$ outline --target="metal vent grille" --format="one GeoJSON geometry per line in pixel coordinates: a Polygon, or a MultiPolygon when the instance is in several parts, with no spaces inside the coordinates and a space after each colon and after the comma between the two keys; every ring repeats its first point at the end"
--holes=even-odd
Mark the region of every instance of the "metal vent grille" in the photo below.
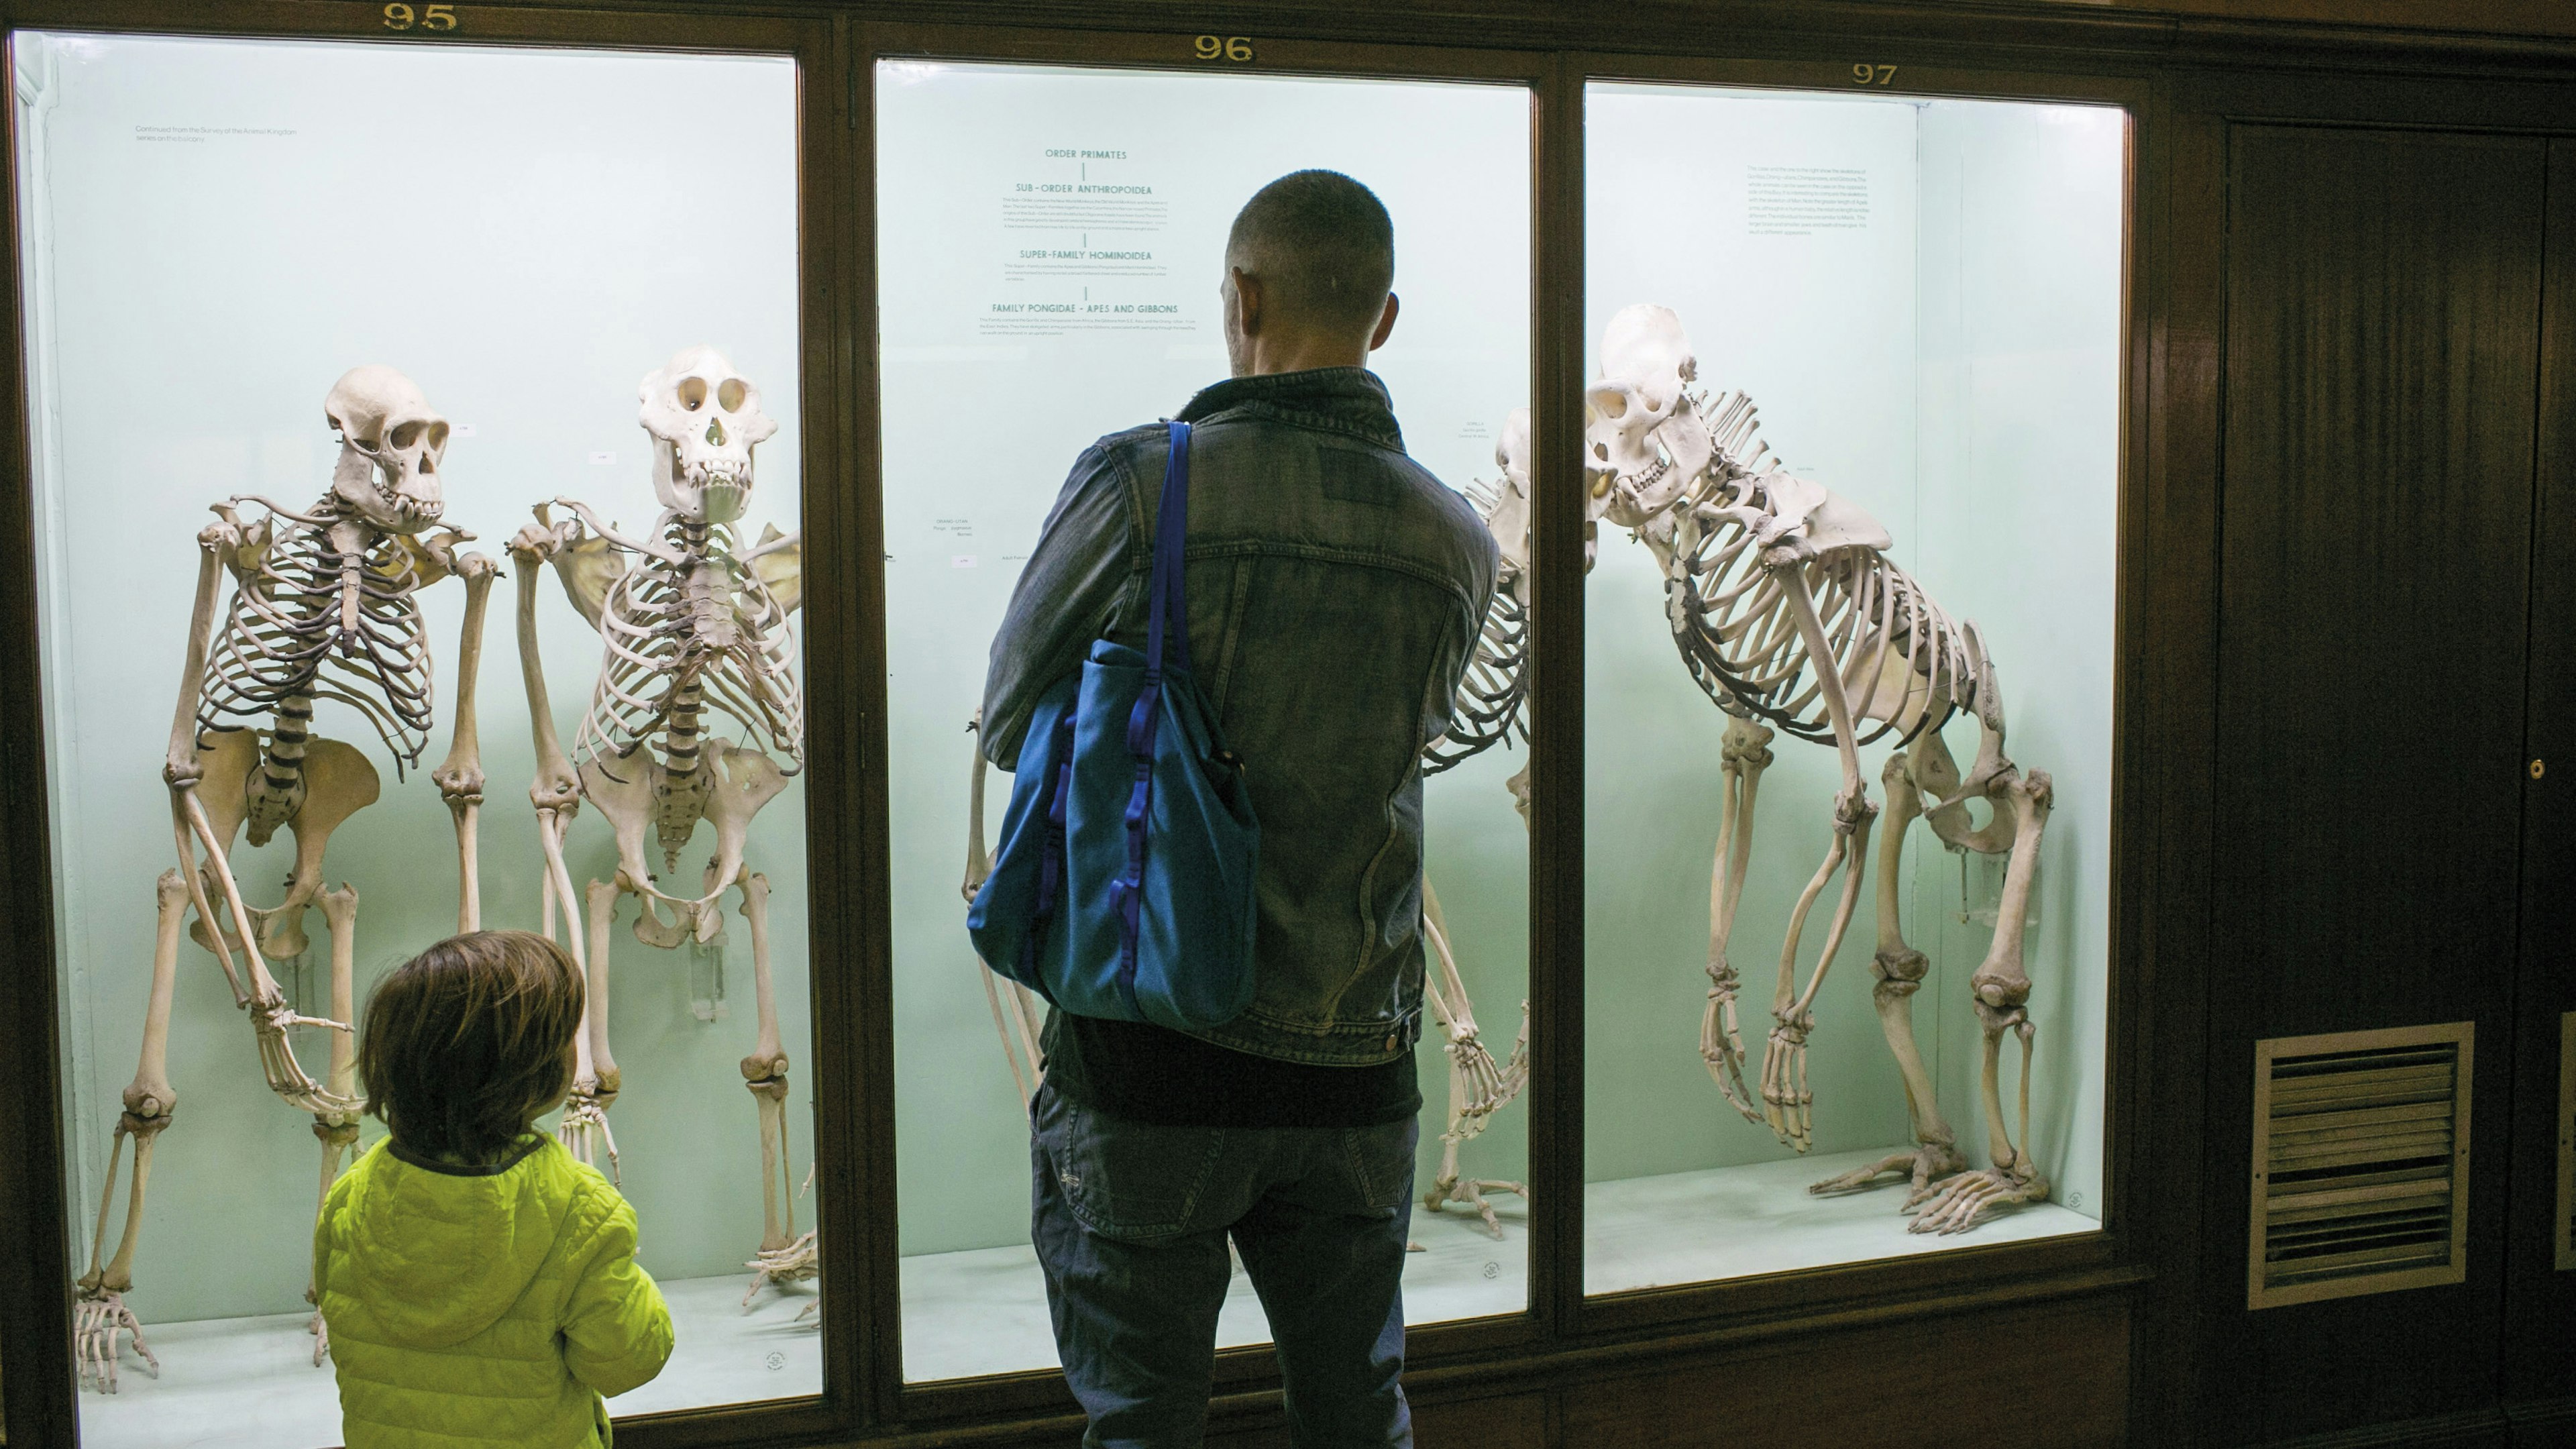
{"type": "Polygon", "coordinates": [[[2562,1015],[2560,1090],[2558,1118],[2558,1158],[2556,1214],[2556,1268],[2562,1271],[2576,1268],[2576,1011],[2562,1015]]]}
{"type": "Polygon", "coordinates": [[[2464,1280],[2472,1025],[2465,1022],[2257,1042],[2248,1305],[2252,1309],[2464,1280]]]}

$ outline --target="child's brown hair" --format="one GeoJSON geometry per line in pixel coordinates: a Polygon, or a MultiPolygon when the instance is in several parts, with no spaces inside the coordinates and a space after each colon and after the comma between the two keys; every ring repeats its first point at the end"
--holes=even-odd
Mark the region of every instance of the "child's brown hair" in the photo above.
{"type": "Polygon", "coordinates": [[[472,1163],[495,1160],[528,1129],[534,1117],[564,1098],[572,1083],[572,1043],[583,1022],[584,983],[580,970],[554,940],[527,931],[480,931],[441,940],[382,980],[371,995],[359,1044],[358,1071],[372,1112],[409,1150],[472,1163]]]}

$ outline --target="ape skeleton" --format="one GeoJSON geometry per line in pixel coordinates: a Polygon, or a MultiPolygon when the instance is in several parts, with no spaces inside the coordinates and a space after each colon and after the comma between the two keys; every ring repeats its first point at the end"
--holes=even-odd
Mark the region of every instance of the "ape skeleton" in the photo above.
{"type": "MultiPolygon", "coordinates": [[[[158,1365],[122,1295],[130,1289],[155,1141],[172,1124],[179,1095],[167,1079],[167,1045],[182,917],[193,907],[189,936],[216,956],[253,1027],[266,1083],[284,1102],[313,1116],[324,1194],[359,1132],[352,1042],[355,890],[324,890],[323,858],[333,831],[381,793],[376,769],[357,747],[310,733],[317,700],[349,705],[374,728],[401,772],[419,763],[434,721],[433,667],[417,593],[453,574],[466,588],[455,732],[448,757],[431,773],[454,817],[460,873],[459,931],[479,928],[476,829],[483,784],[473,706],[483,615],[495,566],[481,554],[455,552],[475,535],[449,527],[422,538],[444,513],[440,473],[450,428],[410,380],[390,367],[360,366],[329,390],[324,411],[341,444],[330,491],[302,513],[254,496],[212,505],[219,520],[197,534],[202,558],[165,768],[179,865],[160,876],[153,974],[138,1072],[124,1092],[86,1273],[77,1281],[76,1350],[82,1380],[114,1393],[121,1332],[157,1375],[158,1365]],[[332,1018],[299,1015],[267,965],[306,951],[305,913],[319,903],[330,939],[332,1018]],[[271,909],[247,905],[229,861],[233,841],[243,827],[255,848],[284,826],[297,846],[283,901],[271,909]],[[135,1152],[121,1242],[104,1268],[98,1261],[127,1137],[135,1152]],[[325,1080],[316,1082],[294,1058],[287,1032],[306,1025],[333,1032],[325,1080]],[[213,628],[222,571],[236,586],[220,635],[213,628]],[[264,515],[245,523],[238,509],[255,502],[264,515]]],[[[317,1366],[328,1349],[319,1312],[311,1320],[317,1366]]]]}
{"type": "Polygon", "coordinates": [[[789,1086],[768,953],[768,881],[744,863],[751,821],[803,766],[804,715],[789,617],[800,601],[801,538],[769,529],[752,549],[741,549],[733,529],[753,490],[753,448],[777,431],[755,387],[710,347],[688,347],[640,383],[640,422],[652,440],[652,478],[662,510],[646,538],[624,537],[580,501],[556,498],[509,545],[519,568],[517,631],[538,767],[531,789],[546,864],[542,929],[552,936],[560,908],[569,950],[589,978],[586,1020],[560,1136],[586,1162],[604,1148],[614,1171],[617,1151],[605,1116],[622,1083],[608,1040],[610,930],[621,894],[639,898],[636,939],[660,949],[713,941],[722,927],[718,899],[734,889],[751,941],[759,1035],[740,1068],[758,1107],[765,1225],[746,1306],[764,1283],[809,1279],[819,1269],[814,1233],[796,1233],[785,1107],[789,1086]],[[536,632],[536,565],[550,560],[575,608],[598,630],[604,651],[597,681],[568,760],[555,732],[536,632]],[[577,901],[563,855],[563,840],[584,799],[597,806],[614,828],[619,863],[612,881],[592,880],[577,901]],[[716,846],[693,896],[664,889],[701,821],[715,826],[716,846]],[[733,720],[755,744],[735,744],[705,733],[711,714],[733,720]],[[646,861],[648,831],[661,855],[661,872],[646,861]],[[568,508],[576,517],[555,523],[552,506],[568,508]]]}
{"type": "MultiPolygon", "coordinates": [[[[1452,707],[1451,725],[1422,752],[1425,776],[1447,770],[1498,743],[1508,748],[1515,735],[1526,744],[1529,625],[1531,607],[1529,429],[1526,411],[1514,412],[1494,453],[1503,476],[1491,486],[1472,481],[1464,492],[1497,541],[1500,557],[1495,591],[1452,707]]],[[[1449,1098],[1441,1167],[1422,1201],[1429,1212],[1455,1201],[1475,1209],[1487,1231],[1498,1240],[1504,1237],[1487,1190],[1528,1196],[1526,1183],[1463,1177],[1459,1154],[1527,1084],[1530,1003],[1522,1002],[1519,1031],[1506,1057],[1498,1061],[1484,1042],[1453,950],[1452,937],[1426,870],[1423,879],[1423,936],[1430,955],[1424,984],[1426,1001],[1443,1030],[1449,1062],[1449,1098]]],[[[1506,782],[1526,827],[1528,819],[1528,772],[1526,766],[1506,782]]]]}
{"type": "Polygon", "coordinates": [[[2005,717],[1993,667],[1974,624],[1953,619],[1884,554],[1892,538],[1860,507],[1767,461],[1752,402],[1739,392],[1709,403],[1679,320],[1669,309],[1639,304],[1614,316],[1601,344],[1603,377],[1586,391],[1586,532],[1606,516],[1650,547],[1665,577],[1668,620],[1688,670],[1728,718],[1721,754],[1724,804],[1713,870],[1703,1061],[1731,1103],[1802,1153],[1812,1146],[1812,1102],[1804,1062],[1814,1000],[1854,913],[1874,818],[1881,834],[1874,1003],[1905,1084],[1914,1148],[1812,1186],[1817,1194],[1863,1189],[1891,1170],[1909,1173],[1913,1231],[1965,1232],[2000,1204],[2045,1200],[2049,1184],[2006,1130],[1999,1086],[2000,1037],[2009,1030],[2021,1041],[2020,1130],[2027,1141],[2031,1025],[2021,939],[2052,790],[2046,771],[2021,772],[2004,754],[2005,717]],[[1914,1039],[1910,1001],[1929,965],[1900,932],[1901,854],[1906,829],[1919,814],[1951,849],[2009,855],[1990,951],[1970,980],[1984,1036],[1982,1088],[1992,1168],[1967,1172],[1914,1039]],[[1750,858],[1754,801],[1775,732],[1836,747],[1842,770],[1828,854],[1794,906],[1782,948],[1757,1108],[1746,1084],[1736,1001],[1740,979],[1726,952],[1750,858]],[[1811,908],[1838,871],[1844,879],[1824,942],[1803,991],[1795,983],[1798,949],[1811,908]],[[1978,720],[1979,754],[1964,779],[1939,735],[1940,725],[1960,711],[1978,720]],[[1857,750],[1893,732],[1899,743],[1882,774],[1888,810],[1868,800],[1857,750]],[[1992,817],[1974,827],[1965,806],[1984,798],[1992,817]]]}

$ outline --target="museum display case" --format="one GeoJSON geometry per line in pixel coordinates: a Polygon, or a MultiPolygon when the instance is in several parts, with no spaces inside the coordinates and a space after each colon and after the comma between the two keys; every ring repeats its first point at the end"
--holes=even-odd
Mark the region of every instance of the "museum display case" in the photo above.
{"type": "MultiPolygon", "coordinates": [[[[597,1004],[572,1102],[540,1124],[617,1175],[679,1324],[670,1368],[609,1407],[634,1446],[1075,1442],[1027,1230],[1040,1008],[979,965],[963,923],[1014,776],[974,764],[989,640],[1075,456],[1226,375],[1218,286],[1225,228],[1256,187],[1308,165],[1358,176],[1393,214],[1400,321],[1376,357],[1411,454],[1488,520],[1506,569],[1455,732],[1425,751],[1429,924],[1406,1381],[1425,1444],[2324,1442],[2314,1435],[2547,1437],[2575,1420],[2567,1230],[2564,761],[2576,276],[2576,36],[2437,34],[2054,3],[1684,2],[1644,18],[1509,0],[1465,8],[1027,3],[13,0],[7,480],[0,497],[0,931],[21,957],[0,982],[0,1214],[30,1247],[0,1258],[0,1427],[10,1445],[331,1445],[340,1423],[305,1295],[316,1189],[385,1132],[356,1099],[346,1023],[393,966],[463,924],[545,930],[581,955],[597,1004]],[[2445,1271],[2291,1302],[2248,1291],[2320,1226],[2253,1154],[2279,1044],[2436,1027],[2475,1043],[2441,1106],[2454,1161],[2400,1164],[2445,1271]]],[[[1278,1443],[1282,1386],[1256,1299],[1238,1274],[1221,1323],[1211,1443],[1278,1443]]]]}
{"type": "Polygon", "coordinates": [[[814,1158],[799,598],[800,436],[797,79],[793,58],[19,32],[13,35],[22,309],[55,894],[65,1196],[76,1214],[81,1442],[96,1445],[339,1443],[339,1400],[306,1306],[316,1185],[385,1135],[361,1110],[347,1034],[376,980],[425,945],[468,925],[548,930],[587,962],[592,1010],[573,1104],[542,1124],[614,1176],[643,1221],[640,1257],[671,1302],[680,1346],[660,1378],[617,1402],[625,1414],[816,1393],[814,1201],[798,1197],[814,1158]],[[672,94],[692,96],[689,124],[669,125],[672,94]]]}
{"type": "MultiPolygon", "coordinates": [[[[1526,560],[1525,438],[1508,477],[1497,453],[1529,395],[1530,95],[1525,86],[880,59],[875,68],[876,206],[890,220],[878,250],[897,1129],[904,1378],[921,1382],[1054,1366],[1044,1287],[1029,1245],[1027,1099],[1038,1079],[1041,1001],[983,970],[962,928],[959,865],[979,881],[988,817],[997,824],[1011,777],[982,770],[973,722],[1003,607],[1071,466],[1095,438],[1170,415],[1228,371],[1218,291],[1233,214],[1267,181],[1305,166],[1345,170],[1375,190],[1394,220],[1400,321],[1371,364],[1391,393],[1409,455],[1475,502],[1526,560]],[[1437,151],[1388,148],[1385,136],[1439,134],[1437,151]],[[966,422],[999,399],[1010,425],[966,422]]],[[[1525,1051],[1527,842],[1511,784],[1527,758],[1527,721],[1517,713],[1440,741],[1425,799],[1431,893],[1446,926],[1416,1058],[1425,1105],[1416,1185],[1450,1201],[1416,1213],[1405,1309],[1413,1324],[1520,1312],[1526,1297],[1525,1051]],[[1451,1041],[1493,1072],[1452,1097],[1451,1041]]],[[[1259,1303],[1238,1272],[1219,1331],[1227,1347],[1265,1341],[1259,1303]]],[[[1485,677],[1509,691],[1520,664],[1509,622],[1485,677]]]]}
{"type": "Polygon", "coordinates": [[[1585,659],[1586,1290],[1611,1293],[2099,1230],[2102,1210],[2128,119],[2119,107],[1889,95],[1876,78],[1835,91],[1592,82],[1585,97],[1586,590],[1585,659]]]}

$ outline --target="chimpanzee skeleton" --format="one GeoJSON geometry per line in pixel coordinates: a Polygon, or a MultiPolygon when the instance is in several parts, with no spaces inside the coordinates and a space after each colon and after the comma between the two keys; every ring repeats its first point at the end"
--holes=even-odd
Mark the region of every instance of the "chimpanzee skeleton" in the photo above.
{"type": "Polygon", "coordinates": [[[717,939],[722,895],[737,890],[750,939],[758,1022],[756,1045],[740,1066],[759,1113],[765,1225],[746,1306],[764,1284],[809,1279],[819,1270],[815,1234],[797,1232],[787,1127],[788,1065],[778,1022],[768,941],[768,881],[744,862],[750,823],[803,767],[804,714],[789,617],[800,602],[801,537],[768,530],[753,548],[740,548],[730,524],[743,514],[753,487],[753,448],[777,431],[755,388],[709,347],[691,347],[642,381],[640,422],[652,440],[652,479],[663,509],[646,538],[624,537],[581,502],[556,498],[510,544],[519,567],[518,636],[538,769],[531,791],[546,863],[542,928],[552,935],[560,910],[568,946],[589,977],[587,1016],[560,1136],[583,1160],[618,1154],[606,1115],[622,1084],[608,1037],[610,934],[620,896],[639,898],[636,939],[662,950],[717,939]],[[536,633],[536,566],[550,560],[575,608],[600,632],[603,662],[569,760],[556,735],[536,633]],[[565,836],[584,799],[598,807],[614,829],[619,867],[576,898],[563,854],[565,836]],[[694,896],[664,889],[701,821],[715,827],[715,848],[694,896]],[[757,744],[735,744],[705,733],[710,715],[731,719],[757,744]],[[659,872],[645,858],[648,831],[662,856],[659,872]],[[576,516],[557,523],[549,510],[559,505],[576,516]]]}
{"type": "MultiPolygon", "coordinates": [[[[351,1029],[356,891],[324,889],[323,857],[334,830],[381,793],[376,769],[357,747],[311,733],[316,702],[340,702],[367,720],[402,771],[419,763],[434,723],[433,669],[418,592],[454,574],[466,588],[455,730],[449,755],[431,774],[454,817],[460,872],[459,931],[478,928],[477,821],[483,785],[473,703],[484,611],[495,566],[482,555],[455,551],[474,535],[449,527],[423,537],[445,511],[440,471],[451,428],[407,377],[386,366],[361,366],[344,375],[325,398],[326,419],[342,444],[329,493],[301,512],[255,497],[212,505],[219,520],[199,532],[200,570],[165,766],[179,866],[160,877],[153,974],[138,1072],[125,1090],[86,1272],[79,1280],[74,1335],[82,1380],[116,1391],[120,1333],[158,1374],[138,1319],[126,1305],[156,1139],[172,1125],[179,1094],[167,1078],[167,1048],[182,919],[194,907],[189,936],[216,956],[252,1024],[265,1080],[282,1101],[310,1115],[321,1146],[320,1190],[327,1193],[359,1128],[351,1029]],[[268,965],[306,951],[305,912],[318,903],[330,938],[331,1018],[300,1015],[268,965]],[[264,846],[282,825],[297,845],[283,901],[270,909],[247,904],[229,859],[236,834],[264,846]],[[127,1138],[135,1151],[121,1242],[106,1265],[98,1263],[127,1138]],[[333,1032],[325,1078],[318,1082],[296,1061],[287,1033],[300,1026],[333,1032]],[[236,587],[220,634],[213,629],[222,575],[228,569],[236,587]],[[244,503],[263,511],[245,522],[244,503]]],[[[317,1366],[328,1348],[319,1312],[311,1320],[317,1366]]]]}

